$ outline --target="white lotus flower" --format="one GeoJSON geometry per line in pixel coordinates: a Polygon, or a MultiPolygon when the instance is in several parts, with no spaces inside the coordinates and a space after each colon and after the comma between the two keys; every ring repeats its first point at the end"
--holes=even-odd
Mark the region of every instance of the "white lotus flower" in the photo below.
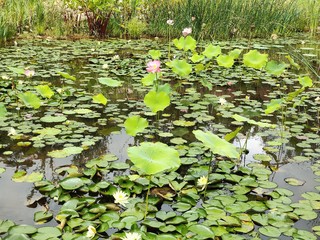
{"type": "Polygon", "coordinates": [[[124,233],[127,235],[123,238],[121,239],[123,240],[141,240],[141,234],[140,234],[136,232],[130,233],[130,232],[128,233],[124,233]]]}
{"type": "Polygon", "coordinates": [[[219,103],[222,105],[224,105],[228,102],[223,98],[219,98],[219,103]]]}
{"type": "Polygon", "coordinates": [[[208,183],[208,179],[207,176],[203,176],[199,178],[197,182],[197,185],[201,187],[202,185],[201,191],[205,189],[208,183]]]}
{"type": "Polygon", "coordinates": [[[87,238],[91,239],[95,236],[96,232],[96,231],[95,227],[91,226],[89,226],[88,229],[86,236],[87,238]]]}
{"type": "Polygon", "coordinates": [[[12,136],[17,135],[17,134],[16,130],[12,127],[8,130],[8,136],[12,136]]]}
{"type": "Polygon", "coordinates": [[[113,202],[118,203],[121,205],[125,207],[125,206],[128,202],[128,198],[129,198],[126,193],[120,190],[117,191],[117,192],[113,194],[113,196],[115,199],[116,200],[113,202]]]}

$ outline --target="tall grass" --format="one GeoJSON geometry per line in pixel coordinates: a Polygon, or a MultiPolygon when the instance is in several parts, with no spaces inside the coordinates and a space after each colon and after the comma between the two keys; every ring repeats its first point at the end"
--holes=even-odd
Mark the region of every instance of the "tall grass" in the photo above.
{"type": "Polygon", "coordinates": [[[297,8],[297,0],[203,0],[190,0],[170,1],[158,0],[152,7],[151,12],[156,13],[149,16],[149,20],[150,32],[155,35],[165,35],[167,27],[166,22],[167,19],[173,19],[175,23],[176,34],[185,27],[193,27],[194,34],[199,38],[217,38],[244,37],[269,37],[273,33],[285,35],[297,30],[301,21],[300,16],[300,12],[297,8]],[[191,20],[194,16],[194,21],[191,20]]]}
{"type": "Polygon", "coordinates": [[[317,29],[320,25],[320,0],[298,0],[298,4],[299,8],[303,11],[304,17],[304,22],[301,24],[307,28],[312,36],[316,35],[317,31],[317,29]]]}

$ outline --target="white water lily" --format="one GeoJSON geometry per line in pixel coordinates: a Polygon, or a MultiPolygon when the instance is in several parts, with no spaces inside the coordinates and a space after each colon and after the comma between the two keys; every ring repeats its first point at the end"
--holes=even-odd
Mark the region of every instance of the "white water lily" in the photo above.
{"type": "Polygon", "coordinates": [[[17,134],[16,130],[12,127],[8,130],[8,136],[12,136],[17,135],[17,134]]]}
{"type": "Polygon", "coordinates": [[[115,60],[119,60],[120,59],[119,55],[114,55],[116,56],[113,56],[111,60],[114,61],[115,60]]]}
{"type": "Polygon", "coordinates": [[[126,193],[120,190],[117,191],[117,192],[113,194],[113,196],[115,199],[115,201],[114,202],[119,204],[125,207],[125,206],[128,202],[128,198],[129,198],[126,193]]]}
{"type": "Polygon", "coordinates": [[[86,236],[86,237],[91,239],[95,236],[96,232],[96,231],[95,227],[91,226],[89,226],[88,229],[86,236]]]}
{"type": "Polygon", "coordinates": [[[205,176],[203,176],[199,178],[197,182],[198,187],[199,186],[203,186],[207,185],[208,181],[208,178],[205,176]]]}
{"type": "Polygon", "coordinates": [[[224,105],[228,102],[223,98],[219,98],[219,103],[222,105],[224,105]]]}
{"type": "Polygon", "coordinates": [[[141,240],[141,234],[140,234],[136,232],[130,233],[130,232],[128,233],[124,233],[127,235],[123,238],[121,239],[123,240],[141,240]]]}
{"type": "Polygon", "coordinates": [[[104,69],[108,69],[109,67],[110,66],[106,63],[104,64],[103,64],[102,68],[104,69]]]}

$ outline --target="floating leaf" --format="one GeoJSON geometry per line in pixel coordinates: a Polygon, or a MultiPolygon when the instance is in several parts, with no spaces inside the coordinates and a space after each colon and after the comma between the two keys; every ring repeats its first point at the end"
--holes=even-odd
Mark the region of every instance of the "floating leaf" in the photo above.
{"type": "Polygon", "coordinates": [[[136,136],[137,133],[142,132],[147,126],[148,128],[148,121],[145,119],[139,116],[134,116],[127,118],[124,124],[127,134],[131,135],[132,136],[136,136]]]}
{"type": "Polygon", "coordinates": [[[5,117],[7,113],[7,110],[4,104],[2,103],[0,103],[0,118],[5,117]]]}
{"type": "Polygon", "coordinates": [[[253,67],[251,68],[259,69],[263,68],[266,64],[268,59],[268,54],[261,54],[259,51],[255,50],[250,50],[249,52],[243,55],[243,60],[244,64],[248,67],[253,67]]]}
{"type": "Polygon", "coordinates": [[[11,227],[10,228],[8,232],[10,234],[16,233],[21,234],[32,234],[38,231],[37,230],[35,227],[27,225],[16,225],[11,227]]]}
{"type": "Polygon", "coordinates": [[[276,128],[277,126],[278,125],[261,122],[258,122],[254,120],[252,120],[248,118],[241,116],[237,114],[235,114],[231,116],[237,121],[242,122],[247,122],[247,123],[255,125],[266,128],[276,128]]]}
{"type": "Polygon", "coordinates": [[[24,68],[9,67],[8,68],[8,69],[17,74],[24,74],[25,70],[24,68]]]}
{"type": "Polygon", "coordinates": [[[110,87],[118,87],[122,85],[122,82],[117,80],[113,80],[112,78],[104,77],[100,77],[102,78],[98,78],[99,83],[104,84],[102,85],[106,85],[110,87]]]}
{"type": "Polygon", "coordinates": [[[105,105],[107,104],[107,98],[101,93],[98,94],[92,97],[94,103],[97,103],[105,105]]]}
{"type": "Polygon", "coordinates": [[[196,138],[199,140],[215,154],[228,157],[231,158],[239,158],[240,155],[235,146],[225,140],[220,138],[216,135],[210,132],[204,132],[200,130],[194,130],[193,132],[196,138]]]}
{"type": "Polygon", "coordinates": [[[136,147],[128,147],[128,154],[129,158],[134,164],[137,168],[146,174],[149,175],[155,174],[167,170],[171,170],[176,169],[180,166],[181,162],[180,160],[178,151],[170,147],[163,143],[159,142],[153,143],[143,142],[140,146],[136,147]]]}
{"type": "Polygon", "coordinates": [[[39,211],[34,213],[34,221],[38,223],[42,223],[40,224],[50,221],[53,217],[53,213],[49,211],[39,211]]]}
{"type": "Polygon", "coordinates": [[[304,185],[306,181],[302,180],[300,180],[296,178],[288,177],[290,178],[286,178],[284,179],[286,183],[287,183],[294,186],[300,186],[304,185]]]}
{"type": "Polygon", "coordinates": [[[59,183],[62,188],[66,190],[74,190],[79,188],[84,185],[84,183],[80,178],[74,177],[70,177],[72,178],[66,178],[61,181],[59,182],[61,183],[59,183]]]}
{"type": "Polygon", "coordinates": [[[55,150],[50,152],[49,151],[47,155],[54,158],[64,158],[72,155],[81,153],[83,150],[83,148],[81,147],[67,147],[61,150],[55,150]]]}
{"type": "Polygon", "coordinates": [[[61,130],[56,128],[46,127],[48,128],[38,129],[34,130],[33,133],[35,133],[39,134],[43,136],[52,136],[57,135],[61,133],[61,130]]]}
{"type": "Polygon", "coordinates": [[[6,170],[5,168],[0,167],[0,174],[4,173],[6,170]]]}
{"type": "Polygon", "coordinates": [[[164,109],[170,105],[170,99],[169,95],[165,92],[157,92],[153,90],[152,90],[147,94],[146,95],[144,99],[144,103],[147,104],[145,105],[151,109],[151,111],[155,113],[159,111],[163,111],[164,109]]]}
{"type": "Polygon", "coordinates": [[[64,116],[45,116],[41,118],[40,121],[49,123],[56,122],[63,122],[67,120],[68,119],[64,116]]]}
{"type": "Polygon", "coordinates": [[[278,238],[281,234],[281,232],[278,228],[271,226],[264,226],[266,227],[261,227],[259,228],[259,232],[264,235],[270,237],[278,238]]]}
{"type": "Polygon", "coordinates": [[[221,47],[219,46],[214,46],[211,44],[209,44],[205,49],[202,54],[208,58],[210,59],[219,55],[220,53],[221,55],[221,47]]]}
{"type": "Polygon", "coordinates": [[[213,231],[208,227],[203,225],[197,224],[193,225],[192,225],[187,229],[190,231],[197,234],[197,239],[206,239],[211,238],[209,239],[214,239],[215,235],[213,231]]]}
{"type": "Polygon", "coordinates": [[[25,171],[20,171],[22,172],[18,172],[13,175],[12,180],[16,182],[38,182],[42,180],[43,178],[43,173],[37,172],[33,172],[27,176],[25,171]]]}
{"type": "Polygon", "coordinates": [[[33,107],[31,108],[37,109],[41,106],[41,102],[39,98],[34,93],[30,92],[26,92],[24,93],[19,93],[18,96],[24,103],[27,107],[33,107]]]}
{"type": "Polygon", "coordinates": [[[50,99],[54,94],[54,93],[48,85],[39,85],[34,87],[36,88],[36,89],[39,94],[43,97],[50,99]]]}

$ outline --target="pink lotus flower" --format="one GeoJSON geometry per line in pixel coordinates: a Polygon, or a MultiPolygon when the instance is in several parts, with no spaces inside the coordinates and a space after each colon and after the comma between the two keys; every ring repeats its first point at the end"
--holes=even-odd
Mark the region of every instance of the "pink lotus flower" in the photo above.
{"type": "Polygon", "coordinates": [[[25,68],[24,74],[29,78],[33,76],[34,76],[35,72],[34,70],[26,69],[25,68]]]}
{"type": "Polygon", "coordinates": [[[185,37],[192,33],[192,29],[190,28],[185,28],[182,32],[183,36],[185,37]]]}
{"type": "Polygon", "coordinates": [[[174,21],[170,19],[168,19],[166,23],[169,25],[173,25],[174,23],[174,21]]]}
{"type": "Polygon", "coordinates": [[[149,61],[147,64],[147,69],[146,67],[147,72],[152,73],[156,73],[161,71],[160,68],[160,64],[161,64],[159,60],[155,60],[153,61],[149,61]]]}

